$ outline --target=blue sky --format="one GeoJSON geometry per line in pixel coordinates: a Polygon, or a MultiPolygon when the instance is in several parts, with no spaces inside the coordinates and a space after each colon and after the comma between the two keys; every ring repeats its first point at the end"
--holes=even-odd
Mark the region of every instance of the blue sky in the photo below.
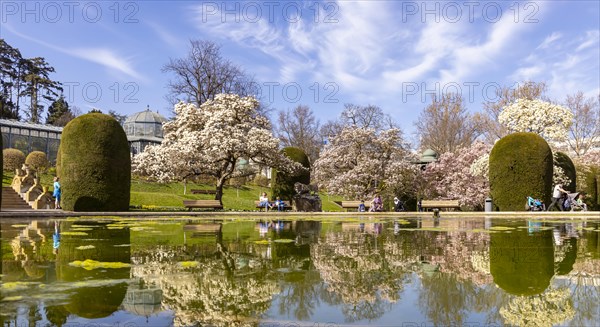
{"type": "Polygon", "coordinates": [[[247,1],[105,1],[69,2],[3,1],[0,8],[0,36],[27,57],[42,56],[56,69],[55,79],[65,83],[66,99],[86,112],[93,107],[128,114],[143,110],[147,105],[169,116],[169,104],[164,98],[169,75],[161,72],[161,68],[169,59],[185,56],[190,39],[208,39],[221,43],[224,55],[253,75],[262,87],[262,100],[276,110],[291,108],[299,104],[309,105],[322,122],[337,117],[346,103],[377,105],[397,119],[407,135],[414,131],[413,125],[432,93],[446,91],[461,92],[471,112],[481,111],[483,100],[494,100],[494,89],[528,80],[548,82],[550,98],[562,101],[566,95],[581,91],[592,97],[600,92],[600,5],[598,1],[484,1],[458,2],[448,1],[307,1],[303,2],[247,1]]]}

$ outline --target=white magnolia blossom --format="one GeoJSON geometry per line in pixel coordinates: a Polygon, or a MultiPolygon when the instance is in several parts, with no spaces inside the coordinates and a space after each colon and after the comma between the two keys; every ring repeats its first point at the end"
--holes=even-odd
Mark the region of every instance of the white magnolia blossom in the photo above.
{"type": "Polygon", "coordinates": [[[247,170],[237,169],[241,160],[249,160],[287,172],[291,172],[302,169],[301,165],[290,160],[279,150],[279,140],[272,135],[270,120],[258,113],[259,102],[253,97],[242,97],[232,94],[219,94],[212,100],[207,101],[198,108],[195,104],[180,102],[175,107],[176,118],[164,125],[164,139],[161,145],[147,147],[144,152],[134,158],[134,166],[137,173],[154,177],[160,182],[184,180],[188,177],[202,175],[215,177],[217,183],[217,199],[220,199],[223,185],[227,180],[247,174],[247,170]]]}
{"type": "Polygon", "coordinates": [[[573,318],[575,312],[571,298],[571,291],[567,288],[549,289],[542,294],[535,296],[523,296],[515,297],[498,311],[504,319],[504,323],[508,325],[517,326],[554,326],[565,322],[573,318]]]}
{"type": "Polygon", "coordinates": [[[518,100],[509,105],[504,108],[498,117],[499,122],[511,132],[532,132],[538,134],[547,140],[552,141],[563,141],[567,139],[569,130],[574,118],[572,112],[568,109],[558,105],[539,100],[518,99],[518,100]]]}
{"type": "Polygon", "coordinates": [[[473,162],[473,163],[470,167],[470,173],[474,176],[484,177],[484,178],[488,179],[489,175],[489,153],[484,153],[483,155],[473,162]]]}
{"type": "Polygon", "coordinates": [[[391,175],[395,173],[392,163],[401,161],[405,152],[401,145],[401,132],[397,129],[391,129],[378,132],[373,129],[350,126],[344,128],[341,132],[331,139],[330,143],[326,145],[319,158],[314,165],[314,177],[319,184],[333,194],[339,194],[348,198],[361,199],[373,195],[376,191],[381,191],[391,175]]]}
{"type": "Polygon", "coordinates": [[[571,184],[571,182],[570,178],[566,175],[564,171],[561,167],[554,165],[553,168],[553,185],[561,184],[564,185],[562,186],[571,184]]]}

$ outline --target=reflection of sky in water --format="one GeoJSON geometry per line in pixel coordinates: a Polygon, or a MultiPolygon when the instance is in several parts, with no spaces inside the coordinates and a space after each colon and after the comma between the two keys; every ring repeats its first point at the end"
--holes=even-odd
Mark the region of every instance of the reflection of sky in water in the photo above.
{"type": "Polygon", "coordinates": [[[83,324],[152,326],[189,325],[198,321],[216,325],[255,324],[277,326],[296,321],[358,325],[415,326],[471,324],[476,323],[515,324],[532,323],[530,308],[544,308],[545,312],[537,323],[544,325],[560,324],[597,325],[599,319],[600,265],[600,234],[597,222],[582,222],[464,219],[378,219],[349,218],[320,221],[235,221],[213,222],[191,221],[166,221],[60,222],[61,238],[57,255],[54,246],[55,223],[48,221],[2,225],[2,322],[27,325],[33,321],[42,323],[64,319],[64,323],[83,324]],[[157,297],[140,300],[133,305],[130,295],[158,289],[157,297]],[[99,261],[85,269],[68,264],[85,258],[99,261]],[[127,263],[126,268],[108,268],[111,262],[127,263]],[[85,229],[86,235],[68,234],[85,229]]]}

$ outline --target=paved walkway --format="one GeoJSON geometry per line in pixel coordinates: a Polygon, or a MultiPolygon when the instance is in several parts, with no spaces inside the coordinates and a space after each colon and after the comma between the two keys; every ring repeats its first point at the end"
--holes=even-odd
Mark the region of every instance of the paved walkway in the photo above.
{"type": "MultiPolygon", "coordinates": [[[[251,219],[263,218],[267,216],[282,216],[292,218],[302,218],[336,216],[392,218],[402,218],[433,217],[433,212],[379,212],[375,213],[365,212],[267,212],[255,211],[251,212],[219,211],[170,211],[166,212],[144,211],[112,212],[75,212],[47,209],[49,210],[9,210],[0,212],[0,219],[20,218],[18,219],[29,218],[33,219],[48,218],[87,217],[109,218],[114,217],[127,217],[131,218],[144,217],[186,218],[193,217],[201,218],[228,217],[234,217],[238,218],[247,217],[251,219]]],[[[518,219],[587,219],[600,220],[600,211],[574,212],[562,212],[558,211],[546,212],[480,212],[442,211],[439,217],[448,218],[473,218],[480,217],[518,219]]]]}

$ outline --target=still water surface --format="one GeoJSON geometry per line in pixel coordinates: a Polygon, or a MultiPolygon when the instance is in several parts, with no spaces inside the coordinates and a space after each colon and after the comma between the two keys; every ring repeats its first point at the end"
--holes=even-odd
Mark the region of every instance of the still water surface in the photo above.
{"type": "Polygon", "coordinates": [[[5,326],[336,326],[363,325],[386,326],[515,325],[546,326],[598,326],[600,321],[600,233],[598,221],[544,221],[472,219],[380,219],[352,217],[314,221],[304,220],[276,220],[251,221],[222,219],[212,221],[186,220],[48,220],[1,223],[2,272],[0,322],[5,326]]]}

